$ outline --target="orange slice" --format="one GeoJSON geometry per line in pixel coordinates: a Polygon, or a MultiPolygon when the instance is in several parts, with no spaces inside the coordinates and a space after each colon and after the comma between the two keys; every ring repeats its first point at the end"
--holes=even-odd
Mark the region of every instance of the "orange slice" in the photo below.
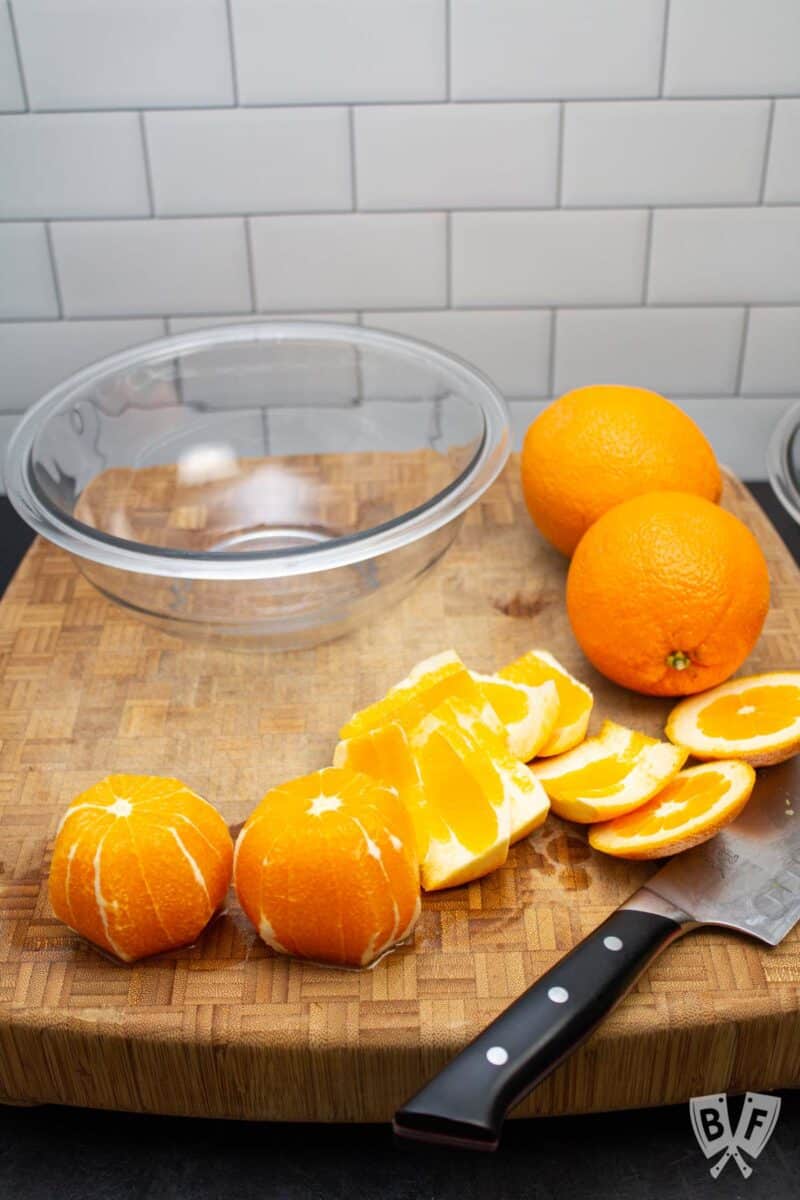
{"type": "Polygon", "coordinates": [[[754,769],[747,763],[739,761],[718,761],[683,770],[673,777],[667,785],[646,803],[632,812],[591,827],[588,837],[593,848],[613,856],[632,859],[650,859],[673,855],[709,839],[737,816],[749,799],[756,778],[754,769]]]}
{"type": "Polygon", "coordinates": [[[696,758],[710,760],[732,758],[741,759],[755,766],[772,765],[791,757],[800,751],[800,671],[784,671],[738,678],[680,702],[670,713],[666,726],[667,737],[676,744],[687,747],[696,758]]]}
{"type": "Polygon", "coordinates": [[[498,673],[501,678],[533,687],[549,681],[555,684],[559,700],[559,710],[554,727],[548,739],[537,751],[539,756],[548,757],[564,753],[579,744],[585,738],[594,699],[590,690],[566,671],[564,667],[547,651],[535,649],[502,668],[498,673]]]}
{"type": "Polygon", "coordinates": [[[509,752],[522,762],[529,762],[550,738],[555,727],[560,705],[557,687],[551,679],[533,687],[522,682],[504,679],[496,675],[485,675],[472,672],[472,676],[498,716],[505,730],[505,739],[509,752]]]}
{"type": "Polygon", "coordinates": [[[340,739],[347,739],[380,727],[391,721],[401,724],[408,732],[440,702],[454,695],[460,695],[478,704],[481,700],[480,689],[455,651],[449,650],[418,663],[405,679],[390,689],[383,698],[355,713],[340,730],[340,739]]]}
{"type": "Polygon", "coordinates": [[[549,795],[553,811],[559,816],[581,823],[603,821],[634,810],[654,796],[680,769],[688,756],[688,751],[606,720],[597,736],[588,739],[571,751],[545,763],[536,763],[532,769],[549,795]]]}
{"type": "Polygon", "coordinates": [[[234,883],[241,906],[265,942],[275,951],[318,961],[364,967],[409,936],[420,912],[419,875],[409,814],[395,792],[367,776],[345,769],[327,768],[286,783],[268,792],[243,826],[235,846],[234,883]]]}

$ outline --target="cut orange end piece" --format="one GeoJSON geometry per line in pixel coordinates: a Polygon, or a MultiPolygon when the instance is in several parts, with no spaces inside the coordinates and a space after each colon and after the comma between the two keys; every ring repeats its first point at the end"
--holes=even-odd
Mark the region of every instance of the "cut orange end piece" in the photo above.
{"type": "Polygon", "coordinates": [[[474,702],[479,702],[481,694],[478,686],[457,654],[451,649],[418,663],[404,680],[391,688],[383,698],[355,713],[339,731],[342,740],[363,734],[391,722],[396,722],[409,732],[438,704],[449,697],[459,695],[474,702]]]}
{"type": "Polygon", "coordinates": [[[688,756],[688,750],[653,738],[606,720],[597,736],[588,739],[571,751],[547,762],[535,764],[532,769],[549,795],[553,811],[561,817],[581,823],[604,821],[634,810],[649,800],[679,771],[688,756]]]}
{"type": "Polygon", "coordinates": [[[484,675],[473,672],[472,676],[498,716],[505,730],[505,740],[510,753],[522,762],[528,762],[537,755],[553,733],[558,716],[560,704],[556,684],[551,680],[535,685],[509,680],[496,675],[484,675]]]}
{"type": "Polygon", "coordinates": [[[564,753],[579,744],[585,738],[593,703],[593,696],[588,687],[576,679],[547,651],[534,649],[501,669],[498,674],[501,678],[534,687],[549,681],[554,683],[558,693],[559,710],[552,733],[536,753],[542,757],[548,757],[564,753]]]}
{"type": "Polygon", "coordinates": [[[593,848],[613,856],[632,859],[650,859],[673,855],[711,838],[723,827],[733,821],[748,801],[755,782],[755,770],[743,761],[720,761],[682,770],[660,791],[646,803],[632,812],[591,827],[588,837],[593,848]]]}
{"type": "Polygon", "coordinates": [[[666,726],[666,734],[675,744],[685,746],[695,757],[705,760],[737,758],[756,766],[771,765],[788,759],[800,751],[800,671],[784,671],[738,678],[681,702],[670,713],[666,726]]]}
{"type": "Polygon", "coordinates": [[[268,792],[244,825],[237,840],[234,861],[234,882],[240,903],[264,941],[278,952],[341,965],[367,966],[411,933],[420,911],[418,868],[410,816],[395,792],[367,776],[348,769],[327,768],[286,783],[268,792]]]}

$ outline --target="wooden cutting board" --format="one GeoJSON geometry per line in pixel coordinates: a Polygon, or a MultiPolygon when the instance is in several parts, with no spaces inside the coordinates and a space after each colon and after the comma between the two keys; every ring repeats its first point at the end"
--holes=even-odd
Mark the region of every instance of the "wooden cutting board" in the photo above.
{"type": "MultiPolygon", "coordinates": [[[[595,690],[594,728],[604,716],[658,733],[670,705],[617,689],[587,666],[569,631],[563,604],[565,562],[539,539],[523,509],[514,463],[468,516],[450,553],[411,596],[355,635],[312,651],[244,655],[176,641],[130,618],[91,589],[64,553],[38,539],[0,605],[0,1097],[10,1104],[49,1102],[163,1113],[283,1120],[382,1121],[506,1005],[646,879],[654,868],[594,855],[580,829],[554,818],[511,852],[504,868],[468,887],[426,897],[415,940],[365,973],[326,969],[275,956],[260,942],[232,899],[194,948],[130,967],[107,961],[52,917],[46,897],[46,880],[58,817],[72,796],[112,770],[177,775],[217,805],[231,825],[242,821],[270,785],[329,762],[337,729],[353,709],[372,701],[419,659],[453,645],[474,668],[488,672],[533,646],[546,646],[595,690]]],[[[658,960],[604,1025],[517,1110],[519,1114],[576,1112],[676,1102],[701,1093],[800,1085],[800,957],[797,931],[775,950],[721,931],[690,934],[658,960]]],[[[798,572],[781,541],[743,485],[730,479],[724,502],[753,528],[769,560],[774,597],[768,624],[746,670],[797,666],[800,608],[798,572]]]]}

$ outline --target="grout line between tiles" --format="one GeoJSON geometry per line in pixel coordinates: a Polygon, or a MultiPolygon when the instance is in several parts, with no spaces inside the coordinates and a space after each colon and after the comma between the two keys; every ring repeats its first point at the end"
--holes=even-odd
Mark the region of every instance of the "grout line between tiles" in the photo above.
{"type": "Polygon", "coordinates": [[[444,18],[445,58],[445,97],[448,102],[452,99],[452,88],[451,84],[452,76],[452,48],[451,41],[452,19],[452,9],[451,0],[445,0],[444,18]]]}
{"type": "Polygon", "coordinates": [[[349,106],[347,111],[348,127],[351,198],[351,208],[354,212],[358,210],[358,188],[356,154],[355,114],[353,106],[349,106]]]}
{"type": "Polygon", "coordinates": [[[647,306],[648,299],[652,254],[653,231],[654,219],[654,211],[652,208],[648,210],[647,224],[645,234],[645,239],[642,292],[641,302],[642,306],[647,306]]]}
{"type": "Polygon", "coordinates": [[[452,310],[453,304],[453,257],[452,234],[452,213],[448,212],[445,215],[445,268],[446,272],[445,287],[445,307],[452,310]]]}
{"type": "Polygon", "coordinates": [[[238,75],[233,28],[233,18],[231,4],[231,0],[225,0],[229,58],[231,73],[234,103],[233,107],[239,107],[240,103],[238,80],[238,75]]]}
{"type": "Polygon", "coordinates": [[[58,311],[59,320],[64,317],[64,311],[63,298],[57,266],[57,262],[52,234],[51,225],[50,221],[44,221],[44,227],[46,240],[58,311]]]}
{"type": "Polygon", "coordinates": [[[255,279],[255,271],[252,242],[252,233],[250,219],[249,217],[244,217],[244,230],[248,279],[252,313],[257,313],[257,299],[255,279]]]}
{"type": "Polygon", "coordinates": [[[30,112],[31,110],[29,92],[24,68],[20,42],[16,24],[12,0],[8,0],[9,21],[14,52],[17,64],[19,77],[25,106],[25,111],[30,112]]]}
{"type": "Polygon", "coordinates": [[[562,207],[563,187],[564,152],[566,114],[566,106],[564,102],[560,102],[558,106],[558,120],[556,162],[556,185],[555,206],[558,210],[562,207]]]}
{"type": "Polygon", "coordinates": [[[744,310],[741,334],[741,339],[737,364],[734,388],[734,395],[740,396],[742,384],[745,360],[747,340],[748,340],[751,307],[747,305],[744,310]]]}
{"type": "Polygon", "coordinates": [[[151,217],[155,217],[155,198],[153,177],[146,128],[145,117],[144,112],[139,112],[139,122],[141,142],[143,156],[146,187],[151,217]]]}
{"type": "Polygon", "coordinates": [[[550,310],[551,314],[551,319],[549,335],[548,362],[548,374],[547,393],[549,397],[553,397],[555,388],[556,360],[557,338],[557,320],[558,310],[554,308],[550,310]]]}
{"type": "Polygon", "coordinates": [[[662,98],[664,94],[664,88],[668,46],[671,0],[665,0],[665,6],[662,30],[662,36],[661,53],[659,70],[658,93],[659,98],[662,98]]]}
{"type": "Polygon", "coordinates": [[[766,129],[764,155],[760,180],[758,201],[760,205],[764,205],[764,200],[767,182],[769,162],[771,154],[771,149],[776,103],[775,98],[770,103],[766,129]]]}

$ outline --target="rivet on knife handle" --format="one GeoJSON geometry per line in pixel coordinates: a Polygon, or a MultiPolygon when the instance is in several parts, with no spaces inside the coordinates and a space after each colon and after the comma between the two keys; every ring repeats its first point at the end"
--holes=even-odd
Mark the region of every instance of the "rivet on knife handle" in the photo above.
{"type": "Polygon", "coordinates": [[[583,1041],[631,987],[648,963],[670,942],[689,927],[661,913],[620,908],[532,986],[395,1114],[394,1131],[401,1137],[488,1150],[496,1148],[506,1113],[583,1041]]]}

